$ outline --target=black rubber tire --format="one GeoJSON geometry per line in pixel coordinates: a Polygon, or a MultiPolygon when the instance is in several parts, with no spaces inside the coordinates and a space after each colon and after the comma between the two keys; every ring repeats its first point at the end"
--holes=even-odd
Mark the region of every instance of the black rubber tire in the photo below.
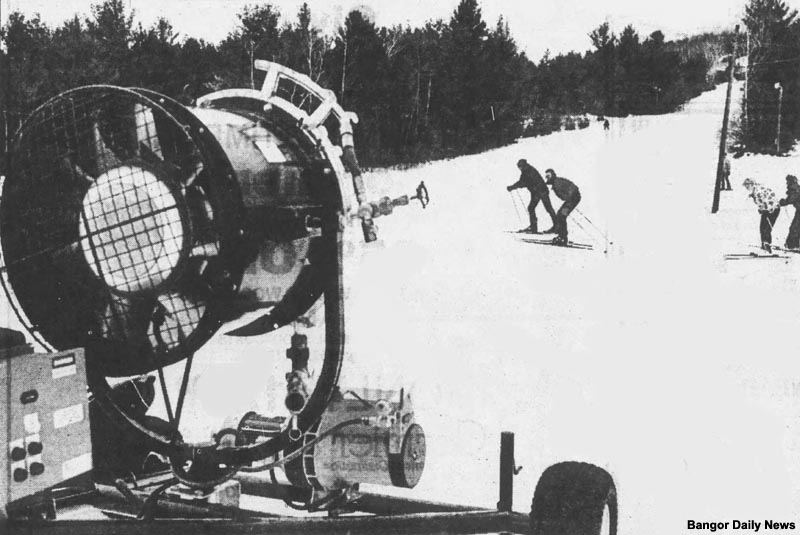
{"type": "Polygon", "coordinates": [[[530,516],[531,535],[601,535],[604,514],[608,514],[608,535],[616,535],[618,514],[616,489],[613,479],[609,473],[601,468],[590,464],[577,462],[563,462],[548,467],[539,479],[533,497],[530,516]]]}

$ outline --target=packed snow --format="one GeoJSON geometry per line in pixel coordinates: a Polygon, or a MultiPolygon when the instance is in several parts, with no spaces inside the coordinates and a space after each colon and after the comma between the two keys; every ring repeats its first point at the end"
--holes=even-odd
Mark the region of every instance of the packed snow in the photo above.
{"type": "MultiPolygon", "coordinates": [[[[611,119],[609,132],[597,121],[587,129],[522,140],[513,146],[402,171],[377,171],[367,180],[374,196],[407,192],[424,179],[433,199],[427,210],[407,209],[379,222],[381,241],[359,247],[348,270],[351,282],[348,324],[349,358],[342,381],[383,374],[389,386],[402,378],[414,385],[418,416],[429,440],[426,472],[414,496],[492,506],[497,500],[499,436],[504,429],[516,432],[516,461],[525,468],[515,480],[515,509],[527,511],[538,474],[554,461],[581,460],[604,466],[616,479],[620,504],[620,533],[675,533],[685,529],[687,519],[794,519],[800,511],[799,395],[800,258],[724,261],[724,253],[749,253],[759,244],[759,214],[740,183],[749,176],[784,194],[786,173],[800,173],[800,153],[783,158],[747,155],[731,161],[733,191],[722,192],[719,213],[710,214],[726,88],[722,85],[670,115],[611,119]],[[526,243],[506,230],[527,226],[525,209],[504,188],[518,178],[517,159],[525,158],[542,172],[549,167],[578,184],[583,199],[570,222],[570,239],[596,245],[592,252],[526,243]]],[[[774,230],[774,243],[782,246],[794,209],[785,207],[774,230]]],[[[540,204],[540,226],[550,221],[540,204]]]]}

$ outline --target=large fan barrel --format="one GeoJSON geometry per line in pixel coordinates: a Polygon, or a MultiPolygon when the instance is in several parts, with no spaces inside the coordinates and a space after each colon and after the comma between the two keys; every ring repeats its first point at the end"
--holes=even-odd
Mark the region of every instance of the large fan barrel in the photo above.
{"type": "Polygon", "coordinates": [[[272,307],[274,314],[267,319],[276,327],[298,319],[322,294],[324,276],[341,263],[335,237],[343,204],[340,184],[319,141],[282,109],[270,110],[247,99],[222,100],[204,108],[189,109],[154,92],[105,86],[91,86],[66,92],[44,104],[24,123],[16,138],[0,201],[0,239],[3,285],[18,315],[36,339],[51,349],[85,346],[90,368],[106,377],[141,374],[182,359],[200,348],[222,324],[255,310],[272,307]]]}

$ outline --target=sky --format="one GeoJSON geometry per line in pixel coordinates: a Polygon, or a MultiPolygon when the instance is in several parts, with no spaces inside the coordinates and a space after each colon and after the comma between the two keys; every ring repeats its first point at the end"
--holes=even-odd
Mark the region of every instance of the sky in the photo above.
{"type": "MultiPolygon", "coordinates": [[[[615,33],[620,33],[627,24],[632,24],[643,37],[660,29],[668,40],[708,30],[731,29],[740,20],[744,10],[745,0],[665,0],[479,0],[484,18],[491,28],[501,15],[508,21],[510,30],[520,48],[536,61],[549,49],[552,55],[573,50],[580,52],[590,49],[589,32],[607,20],[615,33]]],[[[136,14],[136,20],[149,27],[160,15],[166,17],[183,37],[194,37],[217,43],[237,26],[236,14],[246,5],[253,4],[255,0],[126,0],[136,14]]],[[[442,19],[448,20],[460,0],[308,0],[316,25],[330,31],[337,27],[351,9],[361,7],[379,26],[404,25],[421,26],[428,20],[442,19]]],[[[3,23],[12,9],[28,14],[39,13],[45,22],[54,27],[75,14],[88,15],[92,4],[101,0],[0,0],[3,23]]],[[[294,20],[303,0],[271,0],[271,4],[277,7],[285,20],[294,20]]],[[[800,0],[786,0],[787,5],[800,10],[800,0]]]]}

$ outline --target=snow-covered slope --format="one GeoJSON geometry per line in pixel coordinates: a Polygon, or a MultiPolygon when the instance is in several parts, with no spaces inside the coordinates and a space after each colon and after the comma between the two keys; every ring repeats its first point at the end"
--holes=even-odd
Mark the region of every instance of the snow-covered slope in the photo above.
{"type": "MultiPolygon", "coordinates": [[[[688,103],[681,112],[665,116],[614,118],[607,133],[598,122],[586,130],[558,133],[482,154],[433,163],[412,170],[372,172],[367,182],[374,196],[410,191],[421,179],[427,183],[433,200],[427,211],[408,209],[380,221],[380,243],[354,246],[349,274],[348,364],[343,381],[412,382],[429,443],[428,467],[416,495],[490,505],[496,502],[497,455],[501,430],[517,432],[517,463],[526,467],[517,479],[516,508],[527,510],[538,473],[555,461],[573,459],[597,463],[613,472],[619,487],[622,533],[675,533],[686,527],[686,519],[791,518],[799,512],[798,416],[800,292],[800,260],[723,261],[724,252],[748,252],[758,241],[758,214],[740,184],[747,175],[765,181],[782,193],[784,176],[799,158],[746,157],[732,162],[733,192],[723,192],[720,213],[710,214],[724,96],[723,86],[688,103]],[[517,179],[516,161],[523,156],[541,171],[550,166],[579,185],[584,198],[578,209],[614,241],[606,256],[602,237],[570,223],[574,241],[594,241],[600,250],[591,252],[528,244],[502,231],[522,226],[505,186],[517,179]]],[[[776,243],[782,243],[793,209],[786,209],[775,230],[776,243]]]]}

